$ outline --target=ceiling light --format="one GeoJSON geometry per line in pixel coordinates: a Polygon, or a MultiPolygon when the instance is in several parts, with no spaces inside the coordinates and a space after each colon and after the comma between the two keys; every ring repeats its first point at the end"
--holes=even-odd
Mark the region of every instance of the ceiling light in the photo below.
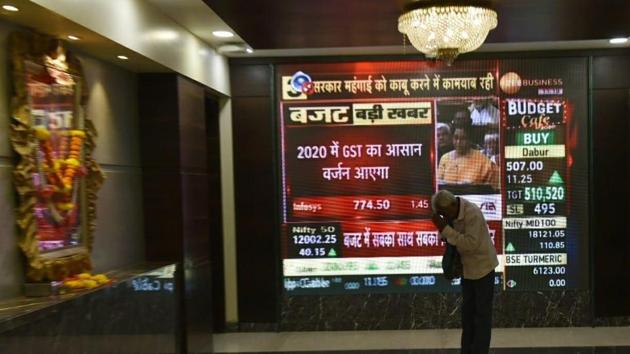
{"type": "Polygon", "coordinates": [[[158,30],[155,30],[149,33],[149,36],[153,39],[164,41],[170,41],[175,40],[179,38],[179,33],[173,30],[167,29],[162,29],[158,30]]]}
{"type": "Polygon", "coordinates": [[[248,49],[247,47],[246,52],[250,54],[253,53],[253,49],[249,48],[248,49]]]}
{"type": "Polygon", "coordinates": [[[609,43],[614,44],[622,44],[628,42],[628,38],[624,37],[616,37],[618,38],[613,38],[609,40],[609,43]]]}
{"type": "Polygon", "coordinates": [[[227,31],[213,31],[212,33],[215,37],[224,38],[230,38],[234,36],[235,35],[231,32],[227,31]]]}
{"type": "Polygon", "coordinates": [[[19,8],[16,7],[12,5],[3,5],[2,8],[7,11],[15,12],[19,11],[19,8]]]}
{"type": "Polygon", "coordinates": [[[128,60],[129,58],[127,56],[123,55],[118,55],[117,58],[121,60],[128,60]]]}
{"type": "Polygon", "coordinates": [[[80,37],[79,37],[72,35],[68,35],[67,38],[74,41],[80,40],[80,37]]]}
{"type": "Polygon", "coordinates": [[[489,1],[479,0],[456,0],[446,2],[450,5],[440,5],[435,1],[415,1],[406,5],[403,13],[398,20],[398,30],[406,36],[414,47],[429,57],[442,59],[450,64],[459,54],[472,51],[480,47],[486,39],[488,32],[498,26],[497,14],[491,7],[489,1]],[[458,33],[462,35],[454,36],[458,33]]]}
{"type": "Polygon", "coordinates": [[[233,54],[241,54],[247,52],[248,52],[249,54],[248,49],[252,49],[246,45],[242,43],[226,43],[228,44],[224,44],[217,47],[217,53],[222,55],[233,54]]]}

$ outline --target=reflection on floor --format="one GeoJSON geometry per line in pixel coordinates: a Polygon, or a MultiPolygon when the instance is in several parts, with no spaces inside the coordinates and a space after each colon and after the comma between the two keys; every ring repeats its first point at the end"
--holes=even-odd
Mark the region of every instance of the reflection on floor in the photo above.
{"type": "MultiPolygon", "coordinates": [[[[219,353],[328,353],[407,354],[418,353],[455,354],[459,353],[460,330],[421,330],[417,331],[364,331],[342,332],[295,332],[273,333],[231,333],[214,335],[214,352],[219,353]]],[[[493,330],[492,347],[491,353],[498,354],[630,354],[630,327],[600,327],[592,328],[580,327],[578,328],[535,328],[497,329],[493,330]]]]}
{"type": "MultiPolygon", "coordinates": [[[[626,354],[630,353],[630,347],[621,348],[609,347],[601,347],[595,348],[537,348],[534,350],[530,348],[513,348],[491,349],[490,354],[626,354]]],[[[460,354],[459,350],[453,349],[421,349],[417,350],[402,350],[380,351],[325,351],[277,352],[274,354],[308,354],[315,353],[338,354],[460,354]]],[[[257,353],[255,352],[248,352],[248,354],[257,353]]],[[[269,353],[267,352],[257,352],[260,353],[269,353]]]]}

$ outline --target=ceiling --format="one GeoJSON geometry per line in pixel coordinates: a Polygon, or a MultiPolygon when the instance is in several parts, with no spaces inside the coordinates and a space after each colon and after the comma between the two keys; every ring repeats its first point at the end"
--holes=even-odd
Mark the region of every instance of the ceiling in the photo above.
{"type": "Polygon", "coordinates": [[[181,25],[185,27],[192,33],[216,49],[228,42],[240,43],[244,40],[237,35],[228,39],[221,39],[214,36],[211,32],[219,30],[232,30],[223,20],[208,7],[204,5],[204,1],[194,0],[146,0],[165,14],[181,25]]]}
{"type": "MultiPolygon", "coordinates": [[[[216,13],[254,49],[277,49],[400,46],[403,41],[402,36],[397,30],[397,20],[405,0],[208,0],[202,0],[216,13]]],[[[552,41],[557,42],[598,40],[621,36],[630,36],[630,0],[496,0],[495,5],[499,18],[499,26],[488,35],[487,43],[545,42],[552,41]]]]}
{"type": "Polygon", "coordinates": [[[56,13],[29,0],[11,0],[11,4],[19,8],[20,12],[10,12],[0,8],[0,20],[5,21],[49,35],[64,40],[69,49],[84,53],[135,72],[169,72],[168,68],[107,38],[102,35],[84,27],[56,13]],[[74,42],[67,39],[68,35],[78,36],[82,40],[74,42]],[[125,55],[133,59],[124,61],[116,58],[117,55],[125,55]]]}

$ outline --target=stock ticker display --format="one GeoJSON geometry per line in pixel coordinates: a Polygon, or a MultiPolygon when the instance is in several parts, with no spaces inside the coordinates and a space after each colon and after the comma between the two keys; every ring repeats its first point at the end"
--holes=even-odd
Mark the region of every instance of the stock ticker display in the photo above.
{"type": "Polygon", "coordinates": [[[588,254],[586,113],[586,62],[582,59],[547,59],[461,61],[449,66],[434,61],[366,62],[284,65],[277,66],[277,118],[281,187],[281,236],[284,290],[288,295],[442,291],[457,290],[460,280],[448,281],[442,276],[441,261],[444,245],[431,221],[431,195],[443,188],[480,206],[499,257],[495,285],[504,291],[534,291],[588,287],[588,254]]]}

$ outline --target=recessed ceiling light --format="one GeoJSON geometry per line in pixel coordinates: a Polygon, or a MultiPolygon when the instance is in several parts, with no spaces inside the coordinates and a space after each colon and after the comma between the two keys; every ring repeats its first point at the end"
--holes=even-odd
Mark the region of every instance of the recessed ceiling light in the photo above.
{"type": "Polygon", "coordinates": [[[117,58],[123,60],[127,60],[130,59],[126,56],[122,55],[118,55],[117,58]]]}
{"type": "Polygon", "coordinates": [[[230,38],[234,36],[235,35],[231,32],[227,31],[213,31],[212,34],[217,37],[222,38],[230,38]]]}
{"type": "Polygon", "coordinates": [[[151,32],[150,33],[151,38],[158,40],[165,41],[170,41],[175,40],[179,37],[179,33],[173,30],[169,29],[159,29],[151,32]]]}
{"type": "Polygon", "coordinates": [[[68,35],[67,38],[74,41],[80,40],[80,37],[79,37],[72,35],[68,35]]]}
{"type": "Polygon", "coordinates": [[[614,44],[622,44],[627,42],[628,40],[628,38],[624,37],[616,37],[618,38],[613,38],[609,40],[609,43],[614,44]]]}
{"type": "Polygon", "coordinates": [[[2,8],[7,11],[15,12],[19,11],[19,8],[16,7],[12,5],[3,5],[2,8]]]}
{"type": "Polygon", "coordinates": [[[247,47],[246,52],[250,54],[253,53],[253,49],[249,48],[248,49],[247,47]]]}

